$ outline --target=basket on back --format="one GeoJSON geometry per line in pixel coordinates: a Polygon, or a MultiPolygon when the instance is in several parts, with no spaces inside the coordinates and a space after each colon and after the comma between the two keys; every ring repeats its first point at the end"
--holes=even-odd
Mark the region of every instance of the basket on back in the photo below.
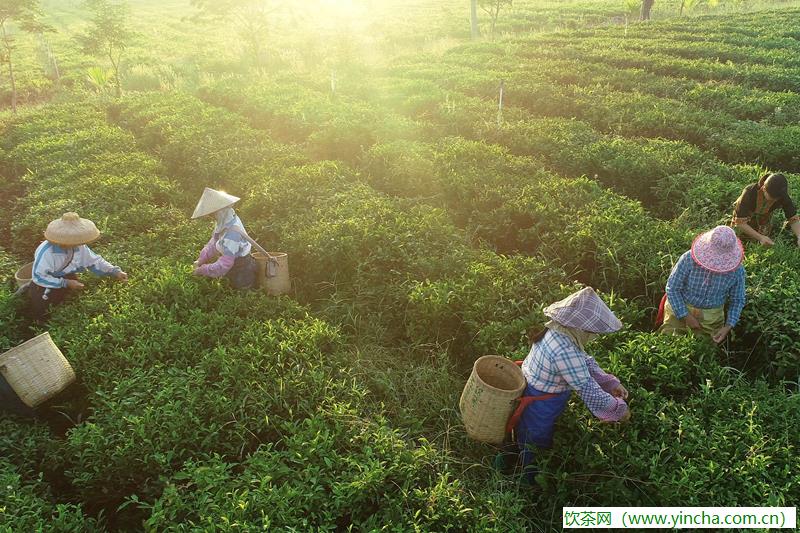
{"type": "Polygon", "coordinates": [[[62,391],[75,380],[75,374],[69,363],[52,340],[49,333],[45,332],[0,355],[0,372],[14,391],[27,406],[34,408],[40,405],[62,391]]]}
{"type": "Polygon", "coordinates": [[[497,444],[502,443],[505,437],[506,424],[526,386],[526,381],[519,367],[513,362],[503,357],[488,354],[475,361],[472,372],[463,391],[459,404],[467,433],[471,438],[483,442],[497,444]]]}
{"type": "Polygon", "coordinates": [[[17,270],[15,274],[15,280],[18,287],[21,287],[32,280],[32,274],[33,262],[24,265],[17,270]]]}

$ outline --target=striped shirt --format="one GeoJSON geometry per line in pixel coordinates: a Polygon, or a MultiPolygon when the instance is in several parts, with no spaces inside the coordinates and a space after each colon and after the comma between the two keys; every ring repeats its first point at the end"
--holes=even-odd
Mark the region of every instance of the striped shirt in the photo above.
{"type": "Polygon", "coordinates": [[[121,269],[111,264],[90,249],[87,245],[65,248],[45,240],[37,248],[34,255],[33,275],[32,280],[35,284],[45,288],[64,288],[67,284],[66,275],[79,273],[88,270],[95,274],[102,276],[111,276],[121,271],[121,269]]]}
{"type": "Polygon", "coordinates": [[[745,288],[745,271],[742,265],[733,271],[726,273],[716,273],[706,269],[697,264],[691,256],[691,251],[687,251],[681,257],[673,268],[666,285],[666,292],[670,305],[678,319],[684,319],[688,314],[687,304],[700,309],[709,309],[722,306],[728,301],[726,325],[733,327],[737,324],[746,301],[745,288]]]}
{"type": "Polygon", "coordinates": [[[620,383],[616,377],[603,371],[593,358],[580,349],[571,338],[559,332],[548,330],[538,342],[534,343],[522,366],[523,373],[529,385],[540,391],[548,393],[560,393],[570,389],[574,389],[590,411],[601,420],[610,421],[618,421],[624,416],[628,407],[624,400],[616,398],[610,394],[620,383]]]}

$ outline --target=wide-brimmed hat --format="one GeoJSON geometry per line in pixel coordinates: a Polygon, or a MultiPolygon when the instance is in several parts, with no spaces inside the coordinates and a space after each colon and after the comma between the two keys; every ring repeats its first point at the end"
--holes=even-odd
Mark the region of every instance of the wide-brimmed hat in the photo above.
{"type": "Polygon", "coordinates": [[[586,287],[553,304],[544,309],[544,314],[561,325],[595,333],[610,333],[618,330],[623,326],[620,321],[591,287],[586,287]]]}
{"type": "Polygon", "coordinates": [[[92,221],[82,218],[75,212],[69,212],[64,214],[58,219],[51,221],[48,225],[44,233],[44,238],[53,243],[66,246],[76,246],[89,243],[99,238],[100,232],[92,221]]]}
{"type": "Polygon", "coordinates": [[[233,205],[240,200],[240,198],[221,191],[206,187],[197,205],[191,218],[194,219],[211,214],[222,209],[233,205]]]}
{"type": "Polygon", "coordinates": [[[742,262],[744,255],[743,245],[732,228],[727,226],[718,226],[697,236],[693,242],[691,249],[691,254],[694,261],[703,268],[718,273],[725,273],[735,270],[742,262]]]}

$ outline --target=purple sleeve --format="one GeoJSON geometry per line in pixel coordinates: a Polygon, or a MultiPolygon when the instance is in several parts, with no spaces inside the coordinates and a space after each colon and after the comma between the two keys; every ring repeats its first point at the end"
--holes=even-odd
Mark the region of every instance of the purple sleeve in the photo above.
{"type": "Polygon", "coordinates": [[[593,415],[599,419],[608,422],[616,422],[621,420],[628,410],[628,406],[624,400],[615,397],[603,390],[600,386],[594,379],[590,379],[582,389],[578,393],[582,400],[593,415]]]}
{"type": "Polygon", "coordinates": [[[213,263],[200,266],[194,270],[195,274],[214,278],[221,277],[228,273],[233,266],[235,261],[235,256],[222,255],[213,263]]]}
{"type": "Polygon", "coordinates": [[[203,265],[209,262],[216,254],[216,239],[213,235],[208,242],[203,248],[197,261],[199,265],[203,265]]]}
{"type": "Polygon", "coordinates": [[[590,374],[602,389],[606,392],[610,393],[620,385],[620,380],[615,376],[602,370],[593,357],[587,357],[586,360],[590,374]]]}

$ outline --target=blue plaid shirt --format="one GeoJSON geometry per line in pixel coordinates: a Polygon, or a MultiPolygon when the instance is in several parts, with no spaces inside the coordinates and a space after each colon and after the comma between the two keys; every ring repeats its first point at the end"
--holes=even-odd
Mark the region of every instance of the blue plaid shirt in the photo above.
{"type": "Polygon", "coordinates": [[[737,324],[746,301],[745,290],[745,271],[742,265],[729,273],[716,273],[708,270],[697,264],[691,256],[691,252],[687,251],[681,257],[673,268],[666,285],[666,292],[668,300],[677,318],[682,319],[688,315],[687,304],[700,309],[708,309],[722,306],[728,301],[727,317],[726,324],[733,327],[737,324]]]}
{"type": "Polygon", "coordinates": [[[534,343],[529,354],[523,362],[522,370],[528,384],[537,390],[546,393],[561,393],[571,388],[575,390],[590,411],[600,419],[608,421],[619,421],[628,409],[625,401],[614,397],[609,393],[621,383],[615,376],[605,373],[594,360],[583,351],[567,336],[555,331],[548,330],[542,339],[534,343]]]}

